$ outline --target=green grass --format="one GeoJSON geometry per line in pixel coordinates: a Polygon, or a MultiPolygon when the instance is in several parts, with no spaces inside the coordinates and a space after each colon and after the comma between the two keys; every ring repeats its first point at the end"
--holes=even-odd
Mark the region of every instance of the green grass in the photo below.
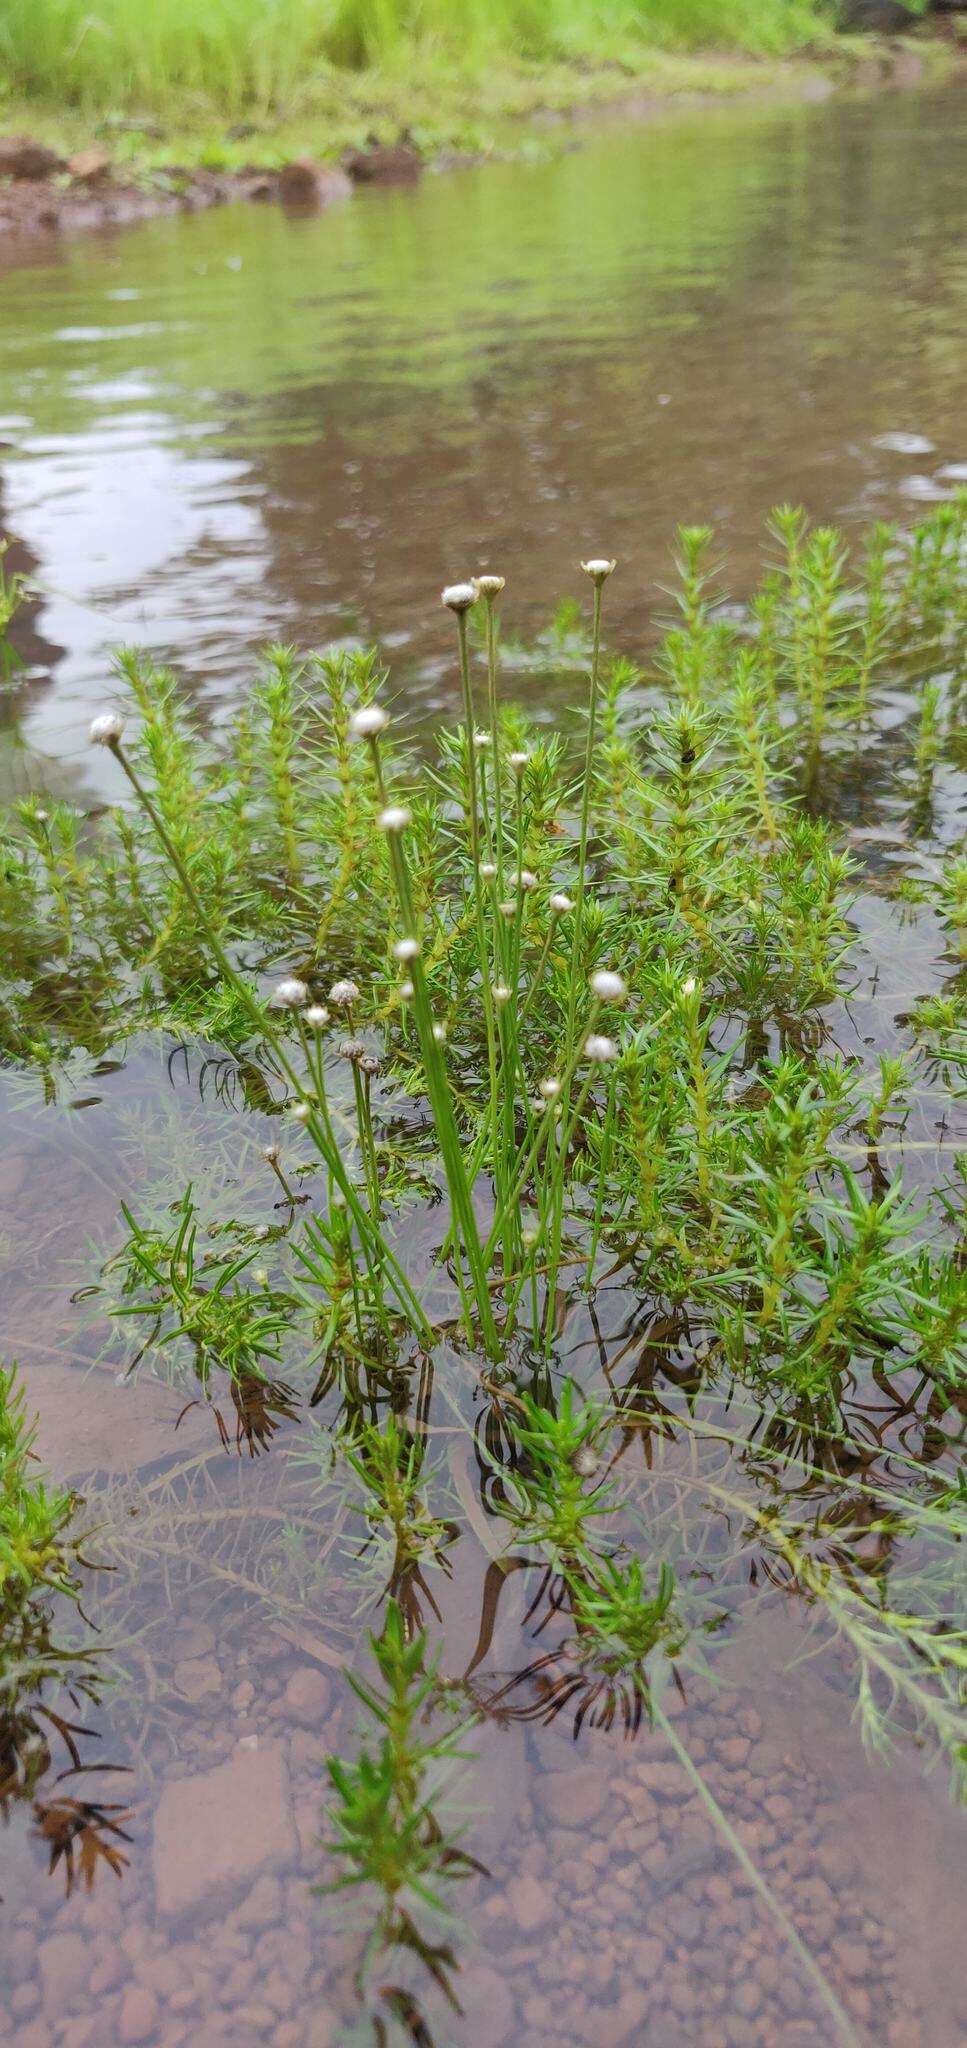
{"type": "Polygon", "coordinates": [[[293,114],[324,94],[335,70],[405,72],[411,76],[436,63],[477,77],[496,67],[625,64],[635,70],[644,51],[712,49],[778,54],[800,46],[825,25],[823,0],[417,0],[208,0],[202,8],[183,0],[104,0],[93,10],[82,0],[0,0],[0,74],[10,96],[33,96],[96,113],[126,110],[169,113],[192,103],[229,119],[245,114],[293,114]]]}

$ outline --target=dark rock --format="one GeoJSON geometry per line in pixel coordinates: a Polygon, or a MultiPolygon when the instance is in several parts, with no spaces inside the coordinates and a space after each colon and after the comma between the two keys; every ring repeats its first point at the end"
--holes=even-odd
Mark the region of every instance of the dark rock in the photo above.
{"type": "Polygon", "coordinates": [[[840,0],[839,25],[845,31],[884,34],[902,33],[913,29],[920,18],[896,0],[840,0]]]}
{"type": "Polygon", "coordinates": [[[348,151],[342,159],[346,170],[354,182],[399,184],[416,181],[423,170],[423,160],[418,151],[410,142],[403,140],[396,144],[388,145],[375,143],[361,150],[348,151]]]}
{"type": "Polygon", "coordinates": [[[54,150],[27,136],[0,138],[0,177],[27,180],[43,180],[64,168],[64,161],[54,150]]]}
{"type": "Polygon", "coordinates": [[[302,158],[286,164],[280,169],[278,182],[279,196],[283,204],[321,208],[347,197],[351,191],[351,181],[345,170],[336,165],[320,163],[310,158],[302,158]]]}

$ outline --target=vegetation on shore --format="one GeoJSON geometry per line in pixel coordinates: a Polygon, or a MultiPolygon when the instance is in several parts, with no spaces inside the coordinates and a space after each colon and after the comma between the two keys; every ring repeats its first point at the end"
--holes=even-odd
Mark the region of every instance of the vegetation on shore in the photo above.
{"type": "MultiPolygon", "coordinates": [[[[447,148],[487,153],[507,141],[510,124],[523,118],[561,115],[642,93],[659,100],[698,95],[717,97],[802,86],[802,55],[833,73],[851,65],[865,40],[835,35],[827,0],[656,0],[630,7],[622,0],[502,0],[496,6],[440,0],[415,12],[398,1],[344,0],[321,9],[313,0],[284,0],[282,7],[255,9],[251,0],[224,0],[200,13],[178,0],[160,0],[145,13],[133,0],[111,0],[92,17],[79,0],[2,0],[0,7],[0,126],[8,132],[28,131],[67,156],[98,140],[118,166],[145,176],[174,166],[238,170],[253,163],[270,169],[306,154],[323,160],[372,140],[395,141],[404,133],[427,158],[447,148]]],[[[925,58],[932,62],[940,46],[926,43],[925,58]]]]}

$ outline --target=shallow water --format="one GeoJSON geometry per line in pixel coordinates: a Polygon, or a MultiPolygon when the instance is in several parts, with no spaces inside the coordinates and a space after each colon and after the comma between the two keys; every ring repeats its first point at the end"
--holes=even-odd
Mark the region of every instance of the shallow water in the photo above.
{"type": "MultiPolygon", "coordinates": [[[[461,172],[307,221],[255,209],[156,224],[5,276],[1,308],[5,515],[32,552],[44,595],[31,661],[7,697],[6,786],[95,788],[80,728],[102,688],[104,650],[121,637],[178,661],[213,713],[237,699],[260,641],[381,635],[410,706],[424,715],[452,705],[455,682],[434,600],[442,579],[488,561],[509,573],[508,619],[525,638],[574,587],[577,555],[604,546],[623,557],[611,612],[614,641],[634,648],[651,629],[675,521],[714,519],[736,596],[751,584],[765,512],[784,497],[850,526],[915,512],[965,460],[967,258],[956,236],[967,165],[960,101],[950,92],[817,107],[716,113],[594,139],[557,161],[461,172]]],[[[14,1806],[1,1843],[0,1972],[12,2048],[116,2041],[158,2048],[319,2048],[355,2041],[357,1922],[310,1889],[325,1876],[323,1756],[351,1750],[357,1714],[343,1676],[381,1583],[352,1569],[360,1526],[304,1457],[305,1429],[285,1428],[267,1458],[227,1458],[206,1415],[159,1378],[117,1379],[132,1352],[83,1289],[118,1234],[120,1199],[160,1213],[190,1173],[202,1200],[254,1219],[265,1213],[264,1119],[201,1091],[198,1067],[148,1043],[95,1067],[81,1055],[52,1105],[32,1080],[5,1082],[3,1354],[21,1359],[48,1469],[86,1490],[111,1576],[95,1576],[84,1601],[115,1680],[84,1720],[83,1759],[115,1767],[59,1789],[128,1808],[120,1879],[102,1863],[90,1894],[50,1860],[30,1801],[14,1806]]],[[[538,1659],[555,1646],[555,1616],[529,1610],[540,1575],[511,1575],[478,1663],[490,1558],[481,1508],[419,1597],[448,1675],[485,1711],[469,1740],[466,1844],[485,1867],[456,1900],[471,1936],[454,1983],[462,2014],[399,1963],[436,2048],[743,2048],[835,2042],[837,2030],[659,1735],[582,1727],[549,1711],[538,1659]]],[[[840,1652],[821,1647],[806,1603],[735,1563],[720,1517],[706,1511],[698,1551],[721,1592],[728,1641],[671,1711],[690,1756],[845,2005],[863,2048],[955,2048],[967,2024],[958,1949],[964,1842],[939,1772],[925,1779],[909,1743],[886,1765],[864,1757],[840,1652]]],[[[930,833],[912,846],[895,738],[913,713],[901,694],[878,704],[879,743],[827,798],[869,867],[857,913],[857,994],[827,1017],[833,1043],[863,1058],[902,1039],[902,1013],[952,971],[931,915],[905,916],[879,892],[881,875],[931,855],[957,828],[957,792],[942,770],[930,833]]],[[[752,1499],[784,1476],[744,1455],[751,1418],[704,1391],[699,1442],[687,1344],[657,1345],[622,1279],[573,1307],[562,1349],[588,1392],[648,1385],[669,1418],[662,1455],[631,1438],[638,1509],[652,1532],[694,1528],[696,1486],[721,1478],[752,1499]]],[[[466,1514],[485,1489],[465,1426],[478,1412],[460,1360],[442,1356],[430,1418],[440,1513],[466,1514]]],[[[945,1463],[952,1420],[883,1390],[863,1421],[874,1479],[906,1454],[945,1463]]],[[[941,1180],[957,1139],[925,1084],[905,1132],[911,1169],[941,1180]]],[[[572,683],[517,680],[553,716],[572,683]]]]}

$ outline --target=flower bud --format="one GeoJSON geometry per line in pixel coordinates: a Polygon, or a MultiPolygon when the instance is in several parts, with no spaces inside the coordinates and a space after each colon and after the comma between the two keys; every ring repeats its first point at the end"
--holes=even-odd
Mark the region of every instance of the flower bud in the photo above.
{"type": "Polygon", "coordinates": [[[334,1007],[349,1009],[359,1000],[360,992],[358,985],[351,979],[337,980],[332,986],[329,993],[329,1000],[334,1007]]]}
{"type": "Polygon", "coordinates": [[[495,574],[483,574],[473,579],[478,594],[489,600],[497,596],[505,588],[505,578],[495,574]]]}
{"type": "Polygon", "coordinates": [[[349,736],[355,739],[368,739],[376,737],[384,731],[389,722],[389,714],[379,703],[371,703],[357,709],[352,715],[349,722],[349,736]]]}
{"type": "Polygon", "coordinates": [[[308,1001],[308,988],[304,981],[296,977],[286,977],[279,981],[269,999],[270,1007],[281,1009],[304,1009],[308,1001]]]}
{"type": "Polygon", "coordinates": [[[574,909],[573,900],[563,892],[554,892],[549,899],[549,908],[555,917],[566,914],[574,909]]]}
{"type": "Polygon", "coordinates": [[[104,711],[93,718],[89,727],[89,738],[92,743],[112,747],[121,740],[125,727],[125,722],[120,713],[113,711],[104,711]]]}
{"type": "Polygon", "coordinates": [[[613,571],[616,565],[615,559],[594,558],[581,563],[582,570],[591,577],[596,586],[600,587],[613,571]]]}
{"type": "Polygon", "coordinates": [[[441,595],[441,600],[444,605],[456,614],[465,613],[477,601],[477,590],[472,582],[465,581],[445,587],[441,595]]]}
{"type": "Polygon", "coordinates": [[[506,1005],[511,999],[513,991],[507,984],[499,983],[492,986],[492,997],[495,1004],[499,1007],[506,1005]]]}
{"type": "Polygon", "coordinates": [[[403,937],[394,943],[392,947],[393,957],[400,962],[408,962],[418,957],[421,949],[419,940],[414,937],[403,937]]]}
{"type": "Polygon", "coordinates": [[[585,1041],[584,1050],[586,1058],[591,1062],[600,1063],[612,1061],[619,1057],[619,1049],[617,1044],[612,1038],[598,1034],[590,1034],[585,1041]]]}
{"type": "Polygon", "coordinates": [[[621,1002],[627,997],[627,986],[621,974],[606,970],[598,970],[590,977],[590,986],[595,996],[605,1002],[621,1002]]]}
{"type": "Polygon", "coordinates": [[[405,805],[390,805],[379,813],[377,821],[380,827],[389,834],[395,834],[400,833],[408,827],[411,822],[411,811],[405,805]]]}
{"type": "Polygon", "coordinates": [[[308,1007],[305,1012],[305,1022],[314,1031],[323,1030],[330,1020],[330,1012],[324,1005],[314,1004],[308,1007]]]}

